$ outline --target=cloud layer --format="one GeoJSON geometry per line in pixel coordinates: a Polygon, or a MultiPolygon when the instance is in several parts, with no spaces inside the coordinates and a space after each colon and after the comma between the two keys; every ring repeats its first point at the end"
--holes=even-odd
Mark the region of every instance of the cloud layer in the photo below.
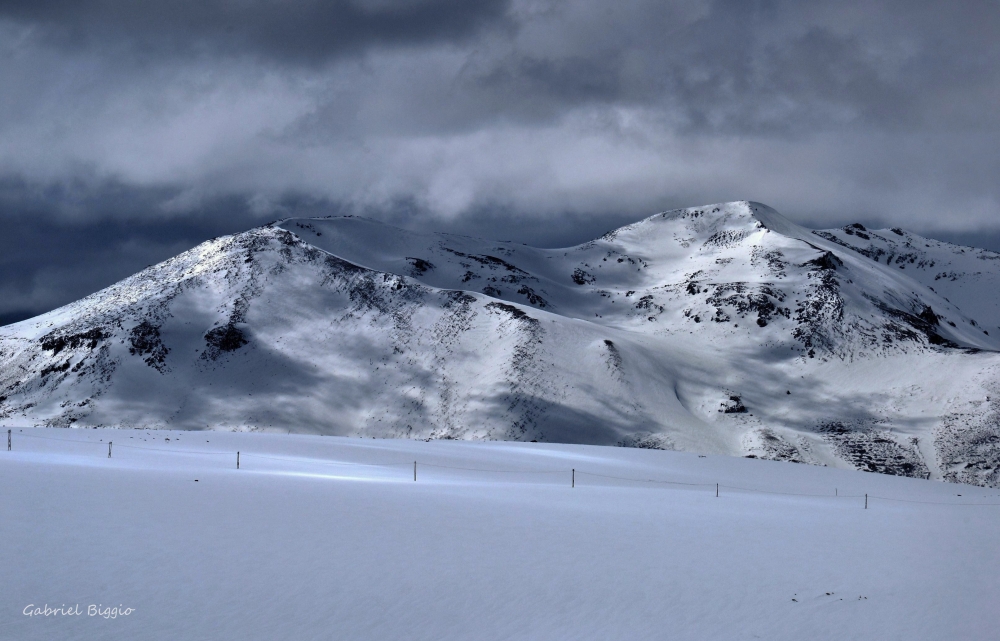
{"type": "Polygon", "coordinates": [[[286,214],[356,211],[402,225],[444,228],[488,235],[516,228],[522,241],[556,245],[666,208],[744,198],[764,201],[807,225],[830,226],[857,220],[873,225],[899,225],[930,235],[991,240],[1000,234],[999,156],[1000,6],[988,1],[955,3],[874,1],[838,3],[715,1],[649,2],[390,0],[288,3],[246,0],[169,1],[151,4],[112,0],[36,0],[0,6],[0,221],[38,249],[19,262],[7,255],[0,291],[22,293],[0,304],[0,314],[33,313],[75,298],[141,266],[106,236],[124,239],[158,260],[209,231],[233,231],[286,214]],[[93,254],[55,251],[43,241],[47,234],[102,248],[102,268],[93,254]]]}

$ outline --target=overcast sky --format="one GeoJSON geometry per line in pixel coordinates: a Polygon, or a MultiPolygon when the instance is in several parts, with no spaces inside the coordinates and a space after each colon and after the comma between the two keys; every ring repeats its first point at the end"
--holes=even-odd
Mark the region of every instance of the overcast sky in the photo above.
{"type": "Polygon", "coordinates": [[[806,226],[831,227],[857,221],[874,227],[898,225],[926,235],[1000,249],[1000,3],[904,0],[824,3],[795,1],[303,0],[297,3],[253,0],[3,0],[0,14],[0,324],[28,317],[80,297],[216,235],[242,230],[282,216],[358,213],[403,226],[461,232],[550,246],[574,244],[656,211],[737,199],[761,200],[806,226]]]}

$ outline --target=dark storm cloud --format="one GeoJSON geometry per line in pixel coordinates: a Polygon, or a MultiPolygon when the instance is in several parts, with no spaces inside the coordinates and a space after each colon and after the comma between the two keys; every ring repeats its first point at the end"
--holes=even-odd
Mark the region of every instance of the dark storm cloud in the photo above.
{"type": "Polygon", "coordinates": [[[850,124],[891,128],[994,125],[997,117],[981,103],[967,102],[969,92],[995,95],[998,67],[1000,12],[996,3],[879,2],[838,4],[821,11],[809,3],[736,1],[702,2],[703,11],[679,12],[676,3],[633,3],[603,11],[593,4],[560,13],[538,40],[561,31],[560,19],[588,37],[556,39],[561,44],[552,47],[526,38],[504,58],[485,61],[476,80],[495,98],[506,95],[513,103],[576,105],[581,101],[656,105],[695,133],[708,130],[739,135],[776,132],[801,134],[850,124]]]}
{"type": "Polygon", "coordinates": [[[292,3],[275,0],[164,0],[157,2],[136,2],[128,0],[16,0],[5,2],[0,11],[12,20],[47,28],[46,36],[52,44],[76,48],[103,47],[109,42],[122,43],[160,55],[183,55],[195,52],[249,53],[297,62],[320,62],[334,56],[377,44],[396,46],[467,38],[483,27],[502,20],[508,0],[306,0],[292,3]]]}
{"type": "Polygon", "coordinates": [[[0,321],[65,303],[207,238],[285,216],[352,211],[408,227],[433,228],[551,246],[573,244],[655,211],[742,198],[761,200],[808,226],[902,226],[927,235],[1000,248],[1000,111],[1000,5],[991,1],[953,2],[875,0],[835,3],[734,0],[636,0],[621,2],[408,0],[135,2],[38,0],[0,3],[0,252],[0,321]]]}

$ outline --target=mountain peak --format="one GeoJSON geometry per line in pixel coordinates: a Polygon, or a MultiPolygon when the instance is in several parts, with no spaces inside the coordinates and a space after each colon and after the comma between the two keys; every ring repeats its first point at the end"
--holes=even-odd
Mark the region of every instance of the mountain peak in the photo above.
{"type": "Polygon", "coordinates": [[[700,239],[704,241],[716,234],[732,238],[745,238],[757,231],[767,229],[794,238],[804,238],[809,231],[792,222],[769,206],[753,201],[734,201],[665,211],[607,233],[600,239],[608,242],[624,237],[634,241],[648,240],[663,235],[671,236],[687,234],[692,240],[700,239]]]}

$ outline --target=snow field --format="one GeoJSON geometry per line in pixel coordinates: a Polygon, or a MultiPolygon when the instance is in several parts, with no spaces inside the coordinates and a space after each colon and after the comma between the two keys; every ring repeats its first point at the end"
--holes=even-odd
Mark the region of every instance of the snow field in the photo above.
{"type": "Polygon", "coordinates": [[[0,538],[6,549],[0,579],[4,587],[0,639],[871,639],[990,638],[999,621],[1000,582],[995,579],[1000,553],[993,539],[1000,521],[998,490],[786,463],[670,452],[574,445],[393,440],[216,432],[14,428],[12,452],[0,451],[0,538]],[[134,607],[128,617],[24,616],[28,604],[134,607]],[[673,484],[619,479],[653,479],[673,484]]]}

